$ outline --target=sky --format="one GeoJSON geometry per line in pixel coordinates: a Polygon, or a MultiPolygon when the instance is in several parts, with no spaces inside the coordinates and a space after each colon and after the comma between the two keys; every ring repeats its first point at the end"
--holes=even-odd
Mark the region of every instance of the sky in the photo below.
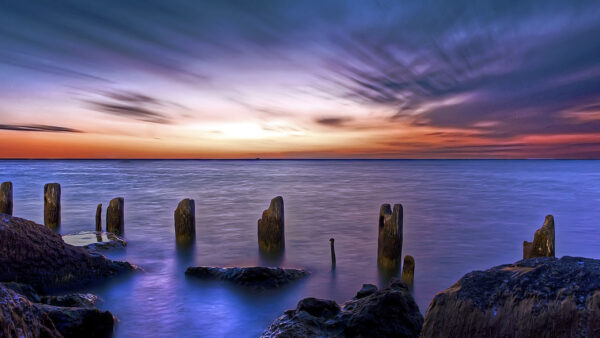
{"type": "Polygon", "coordinates": [[[600,1],[475,1],[379,0],[347,1],[241,1],[121,0],[107,1],[1,0],[0,5],[0,158],[587,158],[600,158],[600,1]]]}

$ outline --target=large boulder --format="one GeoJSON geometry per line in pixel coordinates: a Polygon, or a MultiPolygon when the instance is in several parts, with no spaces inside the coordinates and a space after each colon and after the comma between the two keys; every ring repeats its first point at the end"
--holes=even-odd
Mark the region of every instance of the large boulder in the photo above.
{"type": "Polygon", "coordinates": [[[190,267],[185,271],[186,275],[205,279],[215,279],[231,281],[233,283],[257,289],[267,289],[280,287],[288,283],[309,275],[308,271],[300,269],[285,269],[277,267],[233,267],[229,268],[211,267],[190,267]]]}
{"type": "Polygon", "coordinates": [[[33,292],[31,288],[26,285],[21,285],[14,283],[4,285],[0,283],[0,337],[110,337],[113,333],[115,318],[110,312],[96,309],[93,305],[82,300],[83,299],[89,300],[90,295],[40,296],[33,292]],[[20,294],[21,289],[27,291],[26,295],[20,294]]]}
{"type": "Polygon", "coordinates": [[[432,301],[427,311],[422,333],[423,337],[600,337],[600,260],[564,256],[560,259],[548,257],[527,259],[511,264],[498,266],[485,271],[475,271],[466,275],[449,288],[437,294],[432,301]]]}
{"type": "Polygon", "coordinates": [[[27,220],[2,214],[0,214],[0,282],[17,282],[31,285],[38,291],[43,292],[77,286],[102,279],[135,269],[133,265],[126,262],[112,261],[99,254],[92,254],[81,248],[66,244],[58,234],[48,228],[27,220]]]}
{"type": "Polygon", "coordinates": [[[326,337],[418,337],[423,323],[423,317],[408,288],[405,284],[396,279],[387,287],[381,290],[372,290],[376,287],[369,285],[364,285],[355,298],[345,303],[341,307],[333,301],[308,298],[301,300],[295,310],[289,310],[273,322],[267,330],[263,333],[263,337],[307,337],[311,336],[326,337]]]}

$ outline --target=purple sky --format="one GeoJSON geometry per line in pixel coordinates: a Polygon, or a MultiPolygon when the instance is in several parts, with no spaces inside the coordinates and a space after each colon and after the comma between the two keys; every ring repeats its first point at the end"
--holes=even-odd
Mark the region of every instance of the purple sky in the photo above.
{"type": "Polygon", "coordinates": [[[173,1],[8,1],[0,3],[0,142],[9,145],[0,150],[0,157],[100,157],[226,158],[253,157],[466,158],[600,158],[600,3],[596,1],[173,1]]]}

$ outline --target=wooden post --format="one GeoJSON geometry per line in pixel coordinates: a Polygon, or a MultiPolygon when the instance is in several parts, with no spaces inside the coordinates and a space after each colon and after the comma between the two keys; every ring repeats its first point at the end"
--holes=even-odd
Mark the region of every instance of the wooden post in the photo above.
{"type": "Polygon", "coordinates": [[[330,244],[331,254],[332,268],[335,268],[336,264],[336,258],[334,244],[334,238],[330,238],[330,244]]]}
{"type": "Polygon", "coordinates": [[[400,267],[401,259],[403,236],[403,208],[401,204],[395,204],[392,210],[389,204],[383,204],[380,209],[378,229],[378,264],[382,267],[388,269],[397,269],[400,267]]]}
{"type": "Polygon", "coordinates": [[[0,186],[0,212],[12,216],[13,212],[13,187],[12,182],[3,182],[0,186]]]}
{"type": "Polygon", "coordinates": [[[95,216],[96,226],[95,231],[98,232],[102,232],[101,211],[102,213],[102,203],[98,204],[96,211],[96,218],[95,216]]]}
{"type": "Polygon", "coordinates": [[[44,186],[44,222],[45,226],[51,229],[56,230],[60,229],[61,223],[61,188],[60,184],[56,183],[49,183],[44,186]]]}
{"type": "Polygon", "coordinates": [[[262,218],[258,220],[258,236],[259,248],[264,251],[271,252],[282,251],[285,245],[284,230],[284,205],[282,196],[278,196],[273,198],[268,209],[263,211],[262,218]]]}
{"type": "Polygon", "coordinates": [[[124,233],[124,198],[119,197],[111,200],[107,209],[106,218],[106,231],[114,234],[121,237],[124,233]]]}
{"type": "Polygon", "coordinates": [[[175,231],[177,244],[186,245],[193,244],[195,237],[195,203],[193,199],[183,199],[178,205],[174,213],[175,231]]]}
{"type": "Polygon", "coordinates": [[[414,281],[414,277],[415,261],[413,257],[409,255],[408,255],[404,257],[404,261],[402,271],[401,280],[405,283],[411,288],[413,287],[414,281]]]}

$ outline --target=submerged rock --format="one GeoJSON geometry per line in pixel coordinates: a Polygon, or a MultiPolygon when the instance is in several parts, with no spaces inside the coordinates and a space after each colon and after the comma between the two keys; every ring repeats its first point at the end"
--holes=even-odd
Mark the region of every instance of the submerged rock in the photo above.
{"type": "MultiPolygon", "coordinates": [[[[98,310],[91,305],[82,303],[86,305],[81,307],[82,302],[73,300],[87,297],[82,295],[54,296],[40,296],[33,294],[26,296],[14,291],[17,284],[12,283],[11,288],[0,283],[0,336],[5,337],[111,337],[115,322],[114,316],[110,312],[98,310]],[[51,305],[44,304],[34,301],[38,299],[47,300],[51,305]],[[57,304],[65,301],[65,305],[57,304]]],[[[22,284],[19,288],[25,290],[29,287],[22,284]]]]}
{"type": "Polygon", "coordinates": [[[544,223],[540,229],[536,230],[533,242],[523,241],[523,259],[539,257],[555,257],[555,230],[554,219],[552,215],[547,215],[545,218],[544,223]]]}
{"type": "Polygon", "coordinates": [[[423,337],[600,337],[600,260],[564,256],[560,259],[549,257],[527,259],[511,264],[498,266],[485,271],[475,271],[466,275],[449,288],[437,294],[432,301],[427,312],[423,329],[423,337]]]}
{"type": "Polygon", "coordinates": [[[6,215],[0,215],[0,282],[15,282],[29,284],[38,291],[45,291],[72,287],[95,281],[136,269],[133,265],[126,262],[112,261],[101,255],[89,253],[85,249],[66,244],[59,235],[47,228],[31,221],[6,215]]]}
{"type": "Polygon", "coordinates": [[[127,244],[125,240],[112,233],[89,231],[86,231],[62,236],[63,241],[67,244],[83,248],[90,252],[99,252],[114,249],[120,249],[125,248],[127,244]]]}
{"type": "Polygon", "coordinates": [[[381,290],[371,290],[374,286],[366,284],[361,291],[367,286],[368,293],[347,302],[341,307],[333,301],[308,298],[301,300],[295,310],[289,310],[282,316],[275,320],[261,337],[306,337],[310,336],[327,337],[418,337],[423,323],[423,318],[416,303],[405,284],[396,279],[388,287],[381,290]]]}
{"type": "Polygon", "coordinates": [[[229,268],[211,267],[189,267],[186,271],[186,275],[207,279],[215,279],[226,280],[241,285],[260,289],[275,288],[280,287],[288,283],[309,275],[308,271],[301,269],[287,269],[271,267],[233,267],[229,268]]]}

